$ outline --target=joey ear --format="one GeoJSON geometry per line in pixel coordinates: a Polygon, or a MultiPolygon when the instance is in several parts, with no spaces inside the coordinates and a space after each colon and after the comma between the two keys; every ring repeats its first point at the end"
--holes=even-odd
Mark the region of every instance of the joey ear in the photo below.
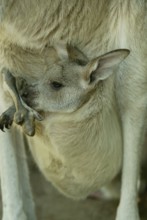
{"type": "Polygon", "coordinates": [[[69,60],[73,61],[79,65],[83,66],[87,64],[88,63],[88,59],[84,53],[79,49],[78,48],[71,45],[67,45],[68,54],[69,56],[69,60]]]}
{"type": "Polygon", "coordinates": [[[55,49],[58,55],[61,60],[68,60],[69,56],[68,54],[67,45],[62,41],[61,41],[55,45],[54,46],[55,49]]]}
{"type": "Polygon", "coordinates": [[[87,64],[87,71],[86,76],[83,77],[87,80],[88,80],[89,84],[95,82],[95,83],[101,80],[104,80],[110,76],[123,60],[129,55],[130,51],[126,49],[118,49],[105,54],[99,57],[94,59],[87,64]]]}
{"type": "Polygon", "coordinates": [[[61,41],[55,45],[54,46],[55,49],[57,53],[59,58],[62,60],[66,60],[73,61],[80,65],[86,65],[88,62],[88,60],[86,56],[77,48],[71,45],[65,44],[65,42],[61,41]]]}

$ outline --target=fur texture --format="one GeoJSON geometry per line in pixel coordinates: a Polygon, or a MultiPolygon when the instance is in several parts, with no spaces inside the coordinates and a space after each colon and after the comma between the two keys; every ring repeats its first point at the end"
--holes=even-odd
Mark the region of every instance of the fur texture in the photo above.
{"type": "Polygon", "coordinates": [[[51,114],[49,116],[48,124],[44,123],[40,133],[30,140],[32,153],[40,168],[47,177],[50,175],[50,167],[54,168],[54,173],[51,177],[65,194],[71,194],[72,197],[81,197],[92,190],[110,180],[119,172],[121,164],[122,138],[123,140],[123,162],[121,198],[116,220],[139,220],[136,198],[137,194],[137,183],[139,176],[139,169],[141,149],[140,146],[143,140],[145,122],[147,98],[147,92],[146,88],[147,80],[147,66],[146,62],[147,52],[147,44],[146,31],[147,19],[146,14],[147,8],[147,4],[146,0],[121,0],[117,1],[113,0],[109,1],[103,0],[74,0],[70,2],[66,0],[54,1],[37,0],[33,1],[27,0],[22,1],[14,0],[7,2],[5,11],[1,0],[2,11],[0,29],[0,66],[7,68],[14,73],[15,76],[22,76],[27,79],[35,77],[46,73],[48,67],[48,63],[52,62],[48,55],[48,45],[53,45],[62,40],[77,47],[90,59],[92,59],[112,50],[120,48],[128,48],[132,53],[120,67],[116,74],[108,80],[105,86],[105,90],[102,89],[100,101],[101,105],[94,101],[91,108],[86,110],[86,114],[90,114],[90,109],[101,107],[101,115],[98,119],[92,118],[83,123],[83,118],[86,116],[79,112],[69,115],[61,114],[57,115],[51,114]],[[72,134],[76,132],[78,143],[82,147],[75,150],[76,143],[73,142],[72,134]],[[67,147],[67,143],[72,143],[73,149],[67,147]],[[119,116],[115,114],[116,108],[120,110],[119,116]],[[57,177],[62,173],[59,183],[57,177]],[[87,142],[87,135],[91,136],[87,142]],[[99,147],[95,149],[95,142],[99,147]],[[106,149],[101,147],[106,145],[106,149]],[[107,164],[110,160],[112,164],[107,164]],[[67,123],[67,117],[70,124],[67,123]],[[61,168],[63,172],[59,172],[61,168]]]}

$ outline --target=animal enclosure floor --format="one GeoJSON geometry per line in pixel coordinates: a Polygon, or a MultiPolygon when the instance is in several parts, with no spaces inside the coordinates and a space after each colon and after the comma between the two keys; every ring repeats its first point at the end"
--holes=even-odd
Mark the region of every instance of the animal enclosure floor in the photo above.
{"type": "MultiPolygon", "coordinates": [[[[35,199],[37,215],[38,216],[38,220],[114,220],[115,216],[116,208],[119,202],[113,201],[95,200],[87,199],[83,201],[74,201],[63,196],[47,182],[44,178],[39,172],[37,168],[31,163],[30,169],[31,175],[31,182],[35,199]]],[[[146,220],[147,218],[147,193],[145,193],[140,203],[141,220],[146,220]]],[[[1,205],[0,208],[0,220],[1,218],[1,213],[2,215],[1,209],[1,205]]]]}

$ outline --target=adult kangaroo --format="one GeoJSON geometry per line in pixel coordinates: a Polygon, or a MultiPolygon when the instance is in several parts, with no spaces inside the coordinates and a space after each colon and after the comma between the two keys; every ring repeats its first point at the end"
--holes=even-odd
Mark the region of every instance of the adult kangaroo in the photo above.
{"type": "MultiPolygon", "coordinates": [[[[147,32],[147,4],[146,0],[117,0],[90,0],[74,0],[69,2],[68,0],[57,0],[53,1],[49,0],[36,0],[32,1],[28,0],[21,1],[15,0],[0,0],[0,62],[1,70],[6,69],[10,71],[15,77],[20,76],[27,80],[45,73],[50,59],[48,55],[48,47],[56,44],[61,40],[76,47],[85,54],[88,60],[92,60],[113,50],[124,48],[130,50],[130,54],[124,62],[120,65],[113,77],[112,89],[114,89],[115,104],[119,110],[118,120],[120,120],[123,144],[122,181],[120,202],[117,213],[116,220],[139,220],[137,204],[137,184],[139,179],[140,159],[142,150],[141,145],[144,138],[147,97],[146,82],[147,84],[147,64],[146,60],[147,54],[147,40],[146,36],[147,32]]],[[[0,152],[0,163],[2,184],[3,200],[5,204],[3,220],[17,220],[36,219],[34,211],[27,211],[29,209],[21,201],[18,208],[18,201],[24,200],[22,195],[16,188],[14,196],[9,188],[8,180],[17,183],[21,180],[17,166],[17,162],[15,150],[16,141],[12,140],[11,134],[15,128],[13,127],[9,134],[0,134],[3,141],[0,152]],[[16,173],[10,178],[8,170],[16,173]]],[[[1,112],[7,107],[8,100],[5,99],[6,94],[3,94],[3,87],[1,90],[1,112]]],[[[33,203],[30,195],[30,203],[33,210],[33,203]]],[[[30,191],[29,183],[26,191],[30,191]]],[[[36,136],[34,136],[31,141],[35,140],[36,136]]]]}

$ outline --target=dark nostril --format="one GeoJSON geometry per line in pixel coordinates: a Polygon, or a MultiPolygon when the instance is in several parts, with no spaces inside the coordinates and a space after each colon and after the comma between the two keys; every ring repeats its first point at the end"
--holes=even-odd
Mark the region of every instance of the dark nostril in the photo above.
{"type": "Polygon", "coordinates": [[[25,92],[24,94],[25,96],[28,95],[28,92],[25,92]]]}
{"type": "Polygon", "coordinates": [[[27,93],[29,92],[26,92],[22,94],[22,97],[27,98],[29,94],[27,93]]]}

